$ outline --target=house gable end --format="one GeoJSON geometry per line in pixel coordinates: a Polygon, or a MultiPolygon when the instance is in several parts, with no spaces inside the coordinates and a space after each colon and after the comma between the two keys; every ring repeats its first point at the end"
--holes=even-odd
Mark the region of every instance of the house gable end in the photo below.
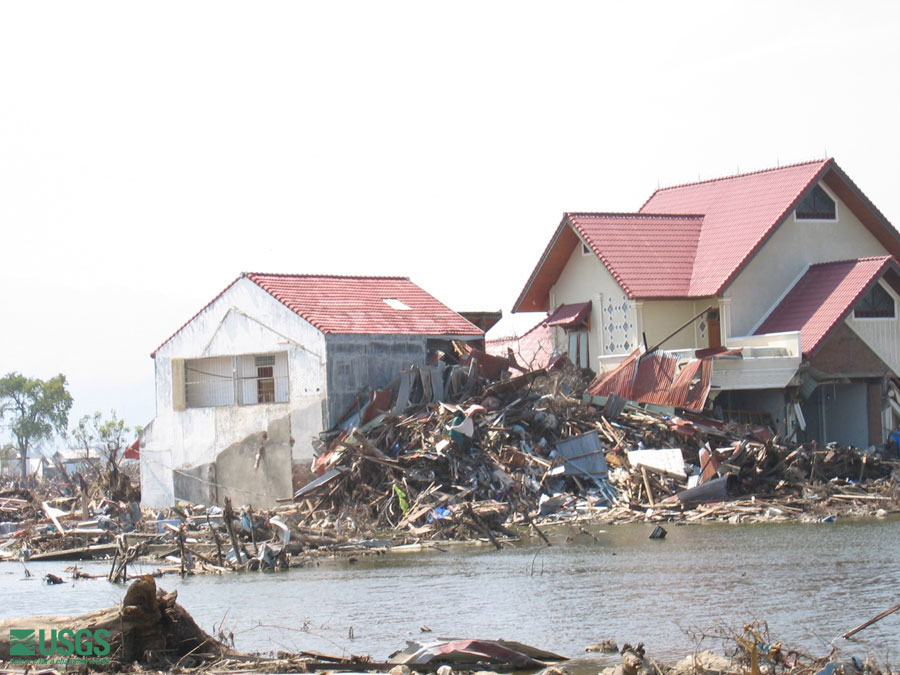
{"type": "MultiPolygon", "coordinates": [[[[215,340],[219,343],[215,348],[217,352],[224,348],[225,334],[219,335],[223,322],[228,321],[228,330],[234,330],[239,323],[248,326],[252,323],[263,326],[281,335],[286,339],[317,353],[324,354],[324,337],[321,332],[304,319],[279,302],[247,278],[238,278],[188,321],[153,353],[154,358],[197,358],[205,356],[215,340]],[[241,323],[237,321],[237,316],[246,317],[241,323]],[[236,318],[227,318],[233,314],[236,318]]],[[[237,342],[246,340],[232,335],[231,340],[237,342]]]]}

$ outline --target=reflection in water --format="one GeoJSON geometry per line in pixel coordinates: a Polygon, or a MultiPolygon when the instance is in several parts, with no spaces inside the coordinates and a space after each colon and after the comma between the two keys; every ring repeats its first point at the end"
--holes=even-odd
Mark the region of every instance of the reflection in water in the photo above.
{"type": "MultiPolygon", "coordinates": [[[[584,647],[610,637],[622,643],[644,642],[653,658],[671,659],[688,653],[694,646],[683,629],[739,625],[754,618],[767,621],[774,637],[817,654],[826,653],[828,640],[897,602],[900,520],[833,524],[723,525],[669,526],[666,540],[648,540],[652,525],[609,527],[597,542],[585,535],[557,531],[552,548],[541,548],[538,540],[499,552],[485,548],[362,558],[357,564],[325,560],[319,566],[280,573],[160,579],[165,589],[178,588],[180,601],[204,629],[233,631],[236,647],[246,651],[311,650],[337,654],[368,653],[379,660],[418,636],[423,625],[434,630],[428,636],[502,638],[521,641],[574,657],[584,656],[584,647]]],[[[98,579],[49,588],[36,580],[24,581],[21,563],[0,563],[0,617],[78,614],[117,603],[125,590],[98,579]]],[[[900,645],[900,620],[894,615],[860,633],[852,653],[883,658],[900,645]]],[[[32,574],[59,573],[70,563],[29,563],[32,574]]],[[[91,571],[105,573],[106,565],[96,564],[91,571]]]]}

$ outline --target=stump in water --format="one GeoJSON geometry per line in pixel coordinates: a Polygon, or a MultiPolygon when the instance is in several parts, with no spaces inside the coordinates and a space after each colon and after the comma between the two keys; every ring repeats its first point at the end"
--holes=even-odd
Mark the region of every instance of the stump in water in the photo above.
{"type": "Polygon", "coordinates": [[[0,621],[0,661],[10,660],[10,629],[33,629],[38,637],[42,629],[46,646],[53,630],[69,629],[75,634],[82,630],[90,632],[103,629],[109,632],[110,660],[125,663],[136,661],[144,663],[174,663],[188,655],[198,660],[240,655],[203,631],[184,608],[176,603],[177,592],[166,593],[157,587],[152,576],[144,575],[131,584],[120,607],[114,607],[75,617],[32,617],[0,621]]]}

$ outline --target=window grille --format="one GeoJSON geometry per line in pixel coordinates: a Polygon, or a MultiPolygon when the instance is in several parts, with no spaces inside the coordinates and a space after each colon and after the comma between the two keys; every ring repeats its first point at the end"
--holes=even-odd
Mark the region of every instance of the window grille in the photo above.
{"type": "Polygon", "coordinates": [[[273,354],[217,357],[185,361],[185,382],[186,404],[188,408],[241,405],[284,403],[289,401],[289,383],[287,357],[286,351],[273,354]]]}

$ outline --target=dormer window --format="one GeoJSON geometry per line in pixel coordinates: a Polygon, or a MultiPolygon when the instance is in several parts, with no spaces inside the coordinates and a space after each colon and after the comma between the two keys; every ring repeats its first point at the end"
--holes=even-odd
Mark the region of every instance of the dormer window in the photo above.
{"type": "Polygon", "coordinates": [[[820,185],[816,185],[798,205],[795,212],[795,216],[797,220],[818,220],[835,221],[837,217],[836,203],[831,197],[820,185]]]}
{"type": "Polygon", "coordinates": [[[854,308],[854,318],[895,318],[895,305],[893,297],[880,284],[876,283],[860,300],[854,308]]]}

